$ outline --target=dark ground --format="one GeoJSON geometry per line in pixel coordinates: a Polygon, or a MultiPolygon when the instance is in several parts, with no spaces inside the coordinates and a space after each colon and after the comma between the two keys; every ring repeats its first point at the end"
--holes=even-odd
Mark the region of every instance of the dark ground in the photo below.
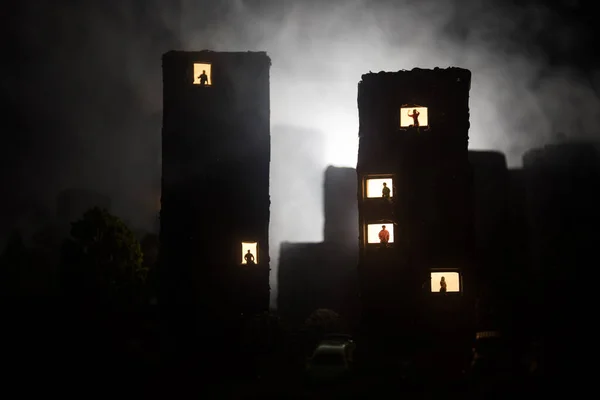
{"type": "Polygon", "coordinates": [[[436,381],[424,375],[402,378],[402,371],[398,368],[384,368],[376,365],[366,366],[356,371],[353,376],[343,381],[327,384],[311,384],[304,379],[304,375],[301,370],[292,371],[273,365],[263,371],[263,375],[257,379],[223,385],[214,389],[214,395],[226,398],[292,398],[296,399],[329,398],[388,398],[393,395],[405,398],[432,398],[436,397],[465,398],[504,398],[537,393],[537,389],[532,382],[519,381],[506,379],[495,383],[479,384],[475,382],[470,382],[467,376],[456,379],[440,379],[436,381]]]}
{"type": "Polygon", "coordinates": [[[187,364],[179,364],[163,355],[155,315],[133,316],[122,315],[116,323],[114,318],[86,317],[85,313],[42,313],[17,307],[17,303],[13,303],[11,308],[3,310],[1,360],[3,367],[0,381],[5,389],[16,388],[21,395],[37,393],[84,396],[129,393],[148,398],[181,397],[197,396],[214,399],[275,398],[279,399],[384,398],[399,396],[406,398],[431,398],[440,396],[454,398],[506,398],[524,394],[523,392],[538,393],[532,382],[519,382],[504,378],[495,384],[470,382],[467,374],[462,374],[459,366],[453,370],[438,371],[438,379],[430,370],[412,371],[401,367],[400,362],[391,357],[380,357],[358,352],[360,347],[369,348],[363,339],[357,338],[357,358],[352,376],[344,381],[327,385],[313,385],[306,380],[304,372],[305,351],[298,342],[281,341],[273,348],[248,351],[232,344],[229,348],[213,344],[208,341],[199,340],[194,349],[189,351],[187,364]],[[487,386],[485,395],[478,386],[487,386]]]}

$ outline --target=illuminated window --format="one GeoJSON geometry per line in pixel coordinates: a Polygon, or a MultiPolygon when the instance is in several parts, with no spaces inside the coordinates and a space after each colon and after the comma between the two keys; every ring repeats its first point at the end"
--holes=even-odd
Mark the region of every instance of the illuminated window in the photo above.
{"type": "Polygon", "coordinates": [[[400,128],[407,128],[413,126],[417,126],[424,127],[428,126],[428,111],[427,107],[413,106],[403,106],[400,110],[400,128]]]}
{"type": "Polygon", "coordinates": [[[211,86],[212,84],[211,67],[211,63],[194,63],[193,74],[194,72],[193,84],[203,86],[211,86]]]}
{"type": "Polygon", "coordinates": [[[365,198],[390,198],[394,196],[393,187],[393,179],[390,177],[380,177],[375,178],[367,178],[365,181],[365,198]]]}
{"type": "Polygon", "coordinates": [[[384,222],[380,223],[367,224],[367,243],[372,244],[377,244],[382,243],[382,238],[383,240],[387,239],[388,244],[394,243],[394,224],[390,222],[384,222]],[[381,238],[379,237],[381,233],[381,238]]]}
{"type": "Polygon", "coordinates": [[[459,272],[447,271],[441,272],[431,272],[431,293],[455,293],[461,291],[461,278],[459,272]]]}
{"type": "Polygon", "coordinates": [[[258,264],[258,242],[242,242],[241,245],[242,249],[241,264],[258,264]]]}

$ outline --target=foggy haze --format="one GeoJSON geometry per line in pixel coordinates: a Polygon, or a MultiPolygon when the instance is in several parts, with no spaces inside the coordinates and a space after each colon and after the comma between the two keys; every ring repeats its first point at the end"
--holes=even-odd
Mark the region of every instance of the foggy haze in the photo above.
{"type": "Polygon", "coordinates": [[[457,66],[472,70],[470,148],[504,151],[511,166],[518,166],[523,151],[552,141],[557,132],[565,132],[569,138],[589,138],[598,134],[600,101],[597,95],[600,74],[593,75],[594,91],[588,78],[568,66],[551,66],[551,61],[533,40],[548,41],[558,55],[582,52],[577,24],[547,26],[563,16],[541,7],[485,6],[479,1],[258,1],[233,0],[216,2],[183,0],[180,14],[156,2],[124,1],[115,11],[114,6],[78,5],[69,12],[41,7],[28,14],[29,51],[36,53],[42,63],[33,65],[22,75],[33,82],[23,101],[39,100],[30,105],[39,109],[38,126],[52,125],[51,131],[37,136],[30,154],[41,154],[26,173],[40,189],[28,189],[50,204],[61,187],[86,186],[111,196],[115,205],[115,213],[149,230],[160,186],[161,54],[176,46],[176,36],[180,35],[181,50],[266,51],[272,59],[271,80],[272,171],[271,182],[272,204],[271,244],[272,288],[276,295],[277,260],[281,241],[321,241],[323,226],[323,172],[328,165],[355,167],[358,141],[357,85],[363,73],[406,69],[457,66]]]}
{"type": "MultiPolygon", "coordinates": [[[[208,49],[228,51],[266,50],[272,59],[271,80],[271,114],[273,142],[272,184],[271,191],[273,195],[271,232],[272,288],[276,291],[276,269],[281,241],[322,241],[322,229],[315,230],[316,221],[322,220],[322,204],[313,200],[323,198],[322,179],[311,180],[303,194],[289,193],[291,197],[277,196],[297,180],[303,180],[304,171],[317,164],[322,172],[328,165],[355,167],[358,147],[357,85],[364,73],[405,69],[459,66],[472,70],[470,149],[497,149],[505,153],[509,166],[519,166],[524,150],[553,141],[556,132],[565,132],[572,138],[590,137],[598,133],[600,101],[590,84],[574,71],[564,68],[548,70],[548,62],[541,50],[529,42],[559,16],[541,7],[531,7],[515,15],[511,9],[485,6],[483,2],[382,1],[304,2],[283,1],[270,12],[249,7],[259,1],[231,1],[231,8],[215,22],[202,26],[197,19],[202,11],[191,1],[183,3],[183,49],[208,49]],[[304,165],[286,165],[284,157],[277,157],[278,152],[287,150],[277,127],[283,124],[315,130],[324,136],[314,144],[315,157],[306,157],[304,165]],[[303,204],[303,212],[296,212],[298,204],[303,204]]],[[[557,47],[576,47],[577,33],[573,26],[563,26],[555,32],[557,47]]]]}

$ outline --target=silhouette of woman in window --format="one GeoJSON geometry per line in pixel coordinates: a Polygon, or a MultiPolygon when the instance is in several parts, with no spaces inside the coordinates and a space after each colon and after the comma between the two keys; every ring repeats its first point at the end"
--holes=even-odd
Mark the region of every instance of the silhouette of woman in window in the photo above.
{"type": "Polygon", "coordinates": [[[419,122],[418,118],[420,114],[416,109],[413,109],[413,113],[411,114],[410,115],[410,111],[406,114],[410,117],[413,118],[413,126],[415,127],[419,127],[419,122]]]}
{"type": "Polygon", "coordinates": [[[255,258],[253,254],[252,255],[251,250],[248,250],[244,257],[246,264],[255,264],[255,258]]]}
{"type": "Polygon", "coordinates": [[[440,282],[440,293],[446,293],[447,291],[447,284],[445,279],[446,278],[442,276],[440,282]]]}

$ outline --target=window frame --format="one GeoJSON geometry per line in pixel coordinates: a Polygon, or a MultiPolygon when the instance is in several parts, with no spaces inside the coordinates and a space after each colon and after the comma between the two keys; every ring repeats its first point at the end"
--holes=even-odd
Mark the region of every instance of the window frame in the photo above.
{"type": "Polygon", "coordinates": [[[392,179],[392,195],[389,200],[393,200],[397,195],[396,180],[394,174],[390,173],[378,173],[376,174],[363,174],[362,178],[361,193],[361,197],[363,201],[382,200],[382,197],[367,197],[367,183],[369,180],[380,179],[392,179]]]}
{"type": "Polygon", "coordinates": [[[369,225],[386,225],[386,229],[387,228],[392,225],[393,233],[393,239],[395,240],[387,245],[391,248],[394,247],[397,240],[396,234],[397,234],[396,228],[397,224],[396,222],[388,219],[381,220],[376,220],[365,222],[363,225],[363,233],[364,243],[365,247],[378,247],[382,244],[379,242],[373,243],[369,243],[368,233],[368,229],[369,225]]]}
{"type": "Polygon", "coordinates": [[[191,68],[192,78],[192,86],[197,87],[199,87],[203,89],[208,88],[210,88],[214,86],[213,72],[213,63],[209,61],[193,61],[192,64],[191,68]],[[201,86],[199,83],[195,83],[196,81],[196,74],[195,76],[196,65],[209,65],[210,67],[209,78],[209,84],[205,86],[201,86]]]}
{"type": "Polygon", "coordinates": [[[464,290],[463,281],[463,275],[462,271],[458,268],[429,268],[429,294],[436,296],[449,296],[447,295],[454,296],[463,295],[464,290]],[[459,281],[459,290],[455,292],[450,292],[442,293],[438,291],[432,291],[432,273],[458,273],[459,281]]]}
{"type": "Polygon", "coordinates": [[[423,108],[427,109],[427,125],[421,125],[418,127],[419,129],[428,130],[430,127],[430,117],[429,108],[430,107],[416,104],[412,104],[403,104],[399,107],[398,112],[398,129],[402,131],[406,131],[410,129],[417,129],[414,127],[407,126],[405,127],[402,126],[402,109],[419,108],[423,108]]]}
{"type": "Polygon", "coordinates": [[[255,250],[253,254],[255,258],[255,264],[253,265],[258,265],[260,261],[259,252],[259,242],[257,241],[244,240],[240,242],[240,257],[237,259],[240,260],[240,265],[244,265],[245,266],[250,265],[245,261],[244,257],[247,252],[248,248],[243,245],[254,245],[255,250]]]}

